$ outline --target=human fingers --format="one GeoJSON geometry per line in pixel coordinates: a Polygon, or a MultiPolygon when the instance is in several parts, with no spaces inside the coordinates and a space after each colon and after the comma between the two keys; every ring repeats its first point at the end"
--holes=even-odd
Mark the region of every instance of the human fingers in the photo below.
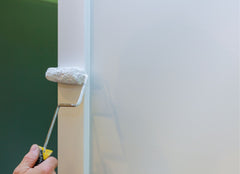
{"type": "Polygon", "coordinates": [[[21,162],[18,166],[14,171],[14,173],[19,173],[23,172],[22,173],[26,172],[26,171],[34,166],[39,156],[39,147],[35,144],[31,146],[30,151],[26,154],[21,162]]]}
{"type": "Polygon", "coordinates": [[[44,172],[45,173],[50,174],[54,174],[55,170],[55,167],[56,169],[58,163],[57,159],[53,157],[50,157],[48,158],[40,164],[34,168],[36,168],[36,169],[44,172]]]}

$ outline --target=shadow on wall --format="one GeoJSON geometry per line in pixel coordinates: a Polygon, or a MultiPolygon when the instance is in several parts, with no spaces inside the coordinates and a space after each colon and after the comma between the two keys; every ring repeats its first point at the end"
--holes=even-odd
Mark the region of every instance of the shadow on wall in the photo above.
{"type": "MultiPolygon", "coordinates": [[[[9,0],[0,2],[0,19],[1,23],[0,32],[0,63],[2,66],[0,70],[1,74],[0,97],[1,95],[0,106],[0,135],[1,139],[0,144],[1,153],[0,157],[1,169],[1,173],[10,174],[17,165],[33,143],[43,144],[57,101],[57,95],[56,84],[46,81],[44,75],[48,66],[57,66],[57,4],[55,0],[50,1],[56,3],[49,3],[45,1],[29,0],[9,0]]],[[[54,149],[54,156],[56,156],[57,148],[57,133],[56,126],[48,148],[54,149]]]]}

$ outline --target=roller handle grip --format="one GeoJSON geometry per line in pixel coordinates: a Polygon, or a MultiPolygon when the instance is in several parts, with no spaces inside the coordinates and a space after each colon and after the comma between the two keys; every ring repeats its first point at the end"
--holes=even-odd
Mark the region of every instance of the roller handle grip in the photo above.
{"type": "Polygon", "coordinates": [[[39,156],[37,161],[34,166],[36,166],[43,162],[44,161],[43,157],[43,153],[42,149],[39,148],[40,150],[39,156]]]}

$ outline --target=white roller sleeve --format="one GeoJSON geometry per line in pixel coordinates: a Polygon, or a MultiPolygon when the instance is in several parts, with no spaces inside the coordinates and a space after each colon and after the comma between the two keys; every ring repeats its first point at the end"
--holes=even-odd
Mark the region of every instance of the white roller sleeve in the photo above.
{"type": "Polygon", "coordinates": [[[45,75],[47,80],[60,83],[76,85],[80,85],[84,83],[84,82],[87,77],[86,73],[81,69],[76,67],[60,67],[56,68],[48,68],[45,75]]]}

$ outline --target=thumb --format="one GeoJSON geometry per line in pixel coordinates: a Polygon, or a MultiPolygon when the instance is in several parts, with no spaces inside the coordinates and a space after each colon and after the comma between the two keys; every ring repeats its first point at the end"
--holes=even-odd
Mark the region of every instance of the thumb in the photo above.
{"type": "Polygon", "coordinates": [[[39,155],[39,149],[38,145],[34,144],[30,149],[30,150],[24,157],[21,163],[20,162],[20,166],[24,166],[25,167],[30,168],[34,167],[35,164],[38,159],[39,155]]]}

